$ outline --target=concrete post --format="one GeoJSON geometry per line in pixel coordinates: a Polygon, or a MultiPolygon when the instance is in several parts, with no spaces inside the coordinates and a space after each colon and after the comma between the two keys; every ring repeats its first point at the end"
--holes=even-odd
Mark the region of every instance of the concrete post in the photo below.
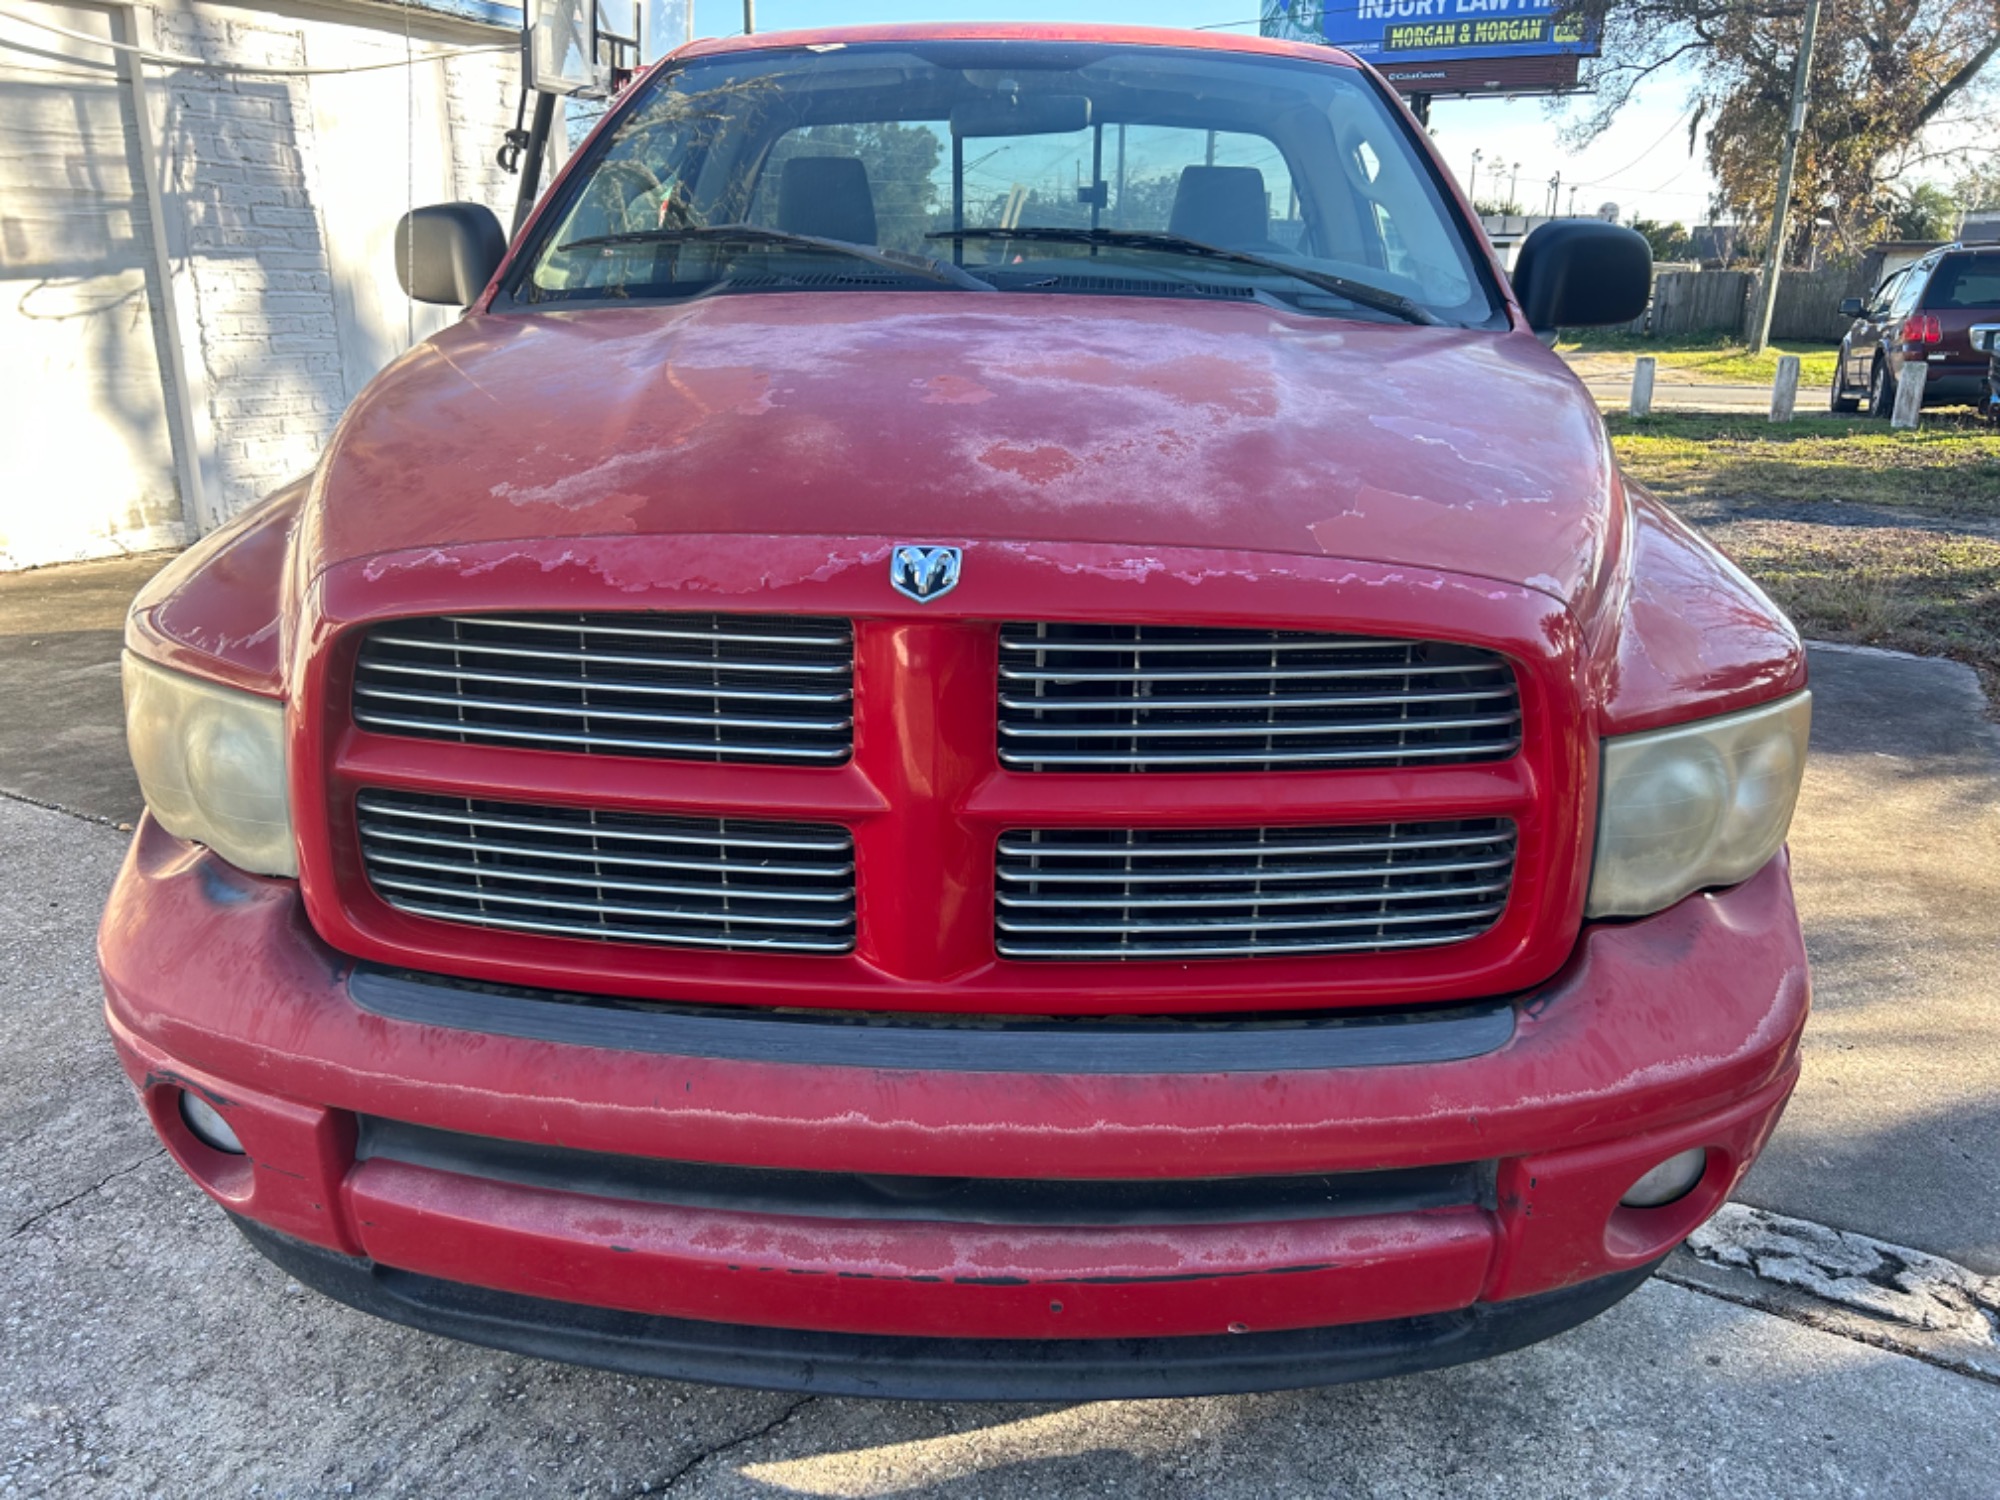
{"type": "Polygon", "coordinates": [[[1779,358],[1772,394],[1769,420],[1775,423],[1793,421],[1800,371],[1800,362],[1798,356],[1786,355],[1779,358]]]}
{"type": "Polygon", "coordinates": [[[1917,429],[1928,371],[1928,364],[1919,360],[1905,360],[1899,375],[1891,423],[1892,429],[1909,430],[1917,429]]]}
{"type": "Polygon", "coordinates": [[[1630,395],[1629,412],[1632,417],[1643,417],[1650,415],[1656,371],[1656,358],[1651,356],[1640,356],[1635,363],[1630,395]]]}

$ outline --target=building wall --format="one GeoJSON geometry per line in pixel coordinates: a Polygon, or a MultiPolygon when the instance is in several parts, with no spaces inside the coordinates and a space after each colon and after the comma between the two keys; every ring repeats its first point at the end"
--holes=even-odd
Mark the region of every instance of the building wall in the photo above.
{"type": "MultiPolygon", "coordinates": [[[[505,211],[514,183],[492,160],[514,112],[519,60],[509,51],[345,74],[288,77],[169,68],[149,79],[171,239],[179,232],[177,276],[186,288],[196,345],[187,351],[211,438],[203,447],[199,525],[206,530],[312,466],[345,405],[375,371],[450,319],[449,311],[410,303],[393,281],[392,236],[396,220],[412,204],[466,198],[505,211]]],[[[192,3],[154,12],[156,46],[163,51],[264,68],[351,67],[496,40],[494,29],[424,17],[405,43],[402,13],[377,5],[278,11],[192,3]]]]}
{"type": "MultiPolygon", "coordinates": [[[[142,71],[147,131],[138,129],[134,90],[101,47],[71,42],[94,103],[72,111],[89,129],[45,132],[59,146],[0,162],[0,217],[34,228],[68,185],[83,184],[60,234],[39,234],[69,258],[13,256],[0,236],[0,282],[19,270],[45,285],[0,303],[1,364],[12,371],[10,428],[54,442],[68,485],[46,483],[53,458],[30,473],[0,452],[0,569],[174,544],[215,526],[314,464],[346,405],[375,371],[452,318],[449,310],[412,305],[393,281],[392,228],[407,206],[457,198],[488,203],[507,223],[516,183],[493,160],[515,113],[520,65],[503,12],[488,7],[488,20],[440,16],[370,0],[247,6],[165,0],[155,6],[44,5],[58,23],[115,33],[161,52],[276,72],[234,72],[147,63],[142,71]],[[375,70],[307,74],[299,70],[351,69],[455,47],[501,44],[503,50],[375,70]],[[115,333],[117,381],[31,378],[44,364],[106,377],[115,333]],[[56,282],[67,318],[52,335],[40,319],[56,282]],[[121,449],[98,436],[117,425],[139,435],[121,449]],[[158,194],[150,212],[142,191],[148,163],[158,194]],[[17,356],[60,343],[38,366],[17,356]]],[[[34,56],[0,46],[0,87],[10,61],[36,63],[34,56]]],[[[0,36],[46,44],[49,36],[7,26],[0,36]]]]}
{"type": "MultiPolygon", "coordinates": [[[[173,545],[184,533],[175,448],[163,373],[166,328],[153,274],[157,251],[139,160],[131,150],[133,99],[104,45],[12,24],[0,34],[27,44],[0,48],[0,566],[122,548],[138,550],[173,545]]],[[[24,3],[16,8],[70,30],[110,40],[112,16],[84,4],[24,3]]]]}

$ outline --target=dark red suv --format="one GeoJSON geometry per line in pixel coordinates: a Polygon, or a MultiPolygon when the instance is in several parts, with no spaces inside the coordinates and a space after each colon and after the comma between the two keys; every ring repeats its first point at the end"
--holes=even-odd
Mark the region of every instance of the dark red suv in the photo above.
{"type": "Polygon", "coordinates": [[[1925,406],[1979,402],[1988,362],[1986,353],[1973,345],[1973,328],[2000,322],[2000,245],[1941,247],[1886,277],[1869,298],[1844,301],[1840,311],[1856,320],[1843,340],[1829,405],[1834,412],[1853,412],[1864,403],[1870,415],[1889,416],[1902,370],[1909,361],[1922,361],[1928,368],[1924,399],[1925,406]]]}

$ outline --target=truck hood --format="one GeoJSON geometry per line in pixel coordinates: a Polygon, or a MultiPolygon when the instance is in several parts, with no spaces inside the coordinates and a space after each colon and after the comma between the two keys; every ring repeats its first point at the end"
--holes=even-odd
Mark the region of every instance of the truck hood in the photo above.
{"type": "Polygon", "coordinates": [[[1616,475],[1596,407],[1558,360],[1528,335],[1293,316],[1259,305],[1138,298],[873,292],[724,295],[678,305],[472,316],[419,346],[377,379],[351,408],[322,463],[304,530],[307,577],[338,563],[411,549],[614,534],[720,533],[870,537],[927,542],[1019,541],[1267,551],[1449,570],[1538,589],[1576,608],[1598,574],[1616,494],[1616,475]]]}

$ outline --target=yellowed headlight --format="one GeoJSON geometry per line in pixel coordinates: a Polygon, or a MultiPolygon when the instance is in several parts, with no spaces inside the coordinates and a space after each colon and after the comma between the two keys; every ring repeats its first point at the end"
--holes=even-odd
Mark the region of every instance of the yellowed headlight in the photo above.
{"type": "Polygon", "coordinates": [[[203,844],[229,863],[257,874],[296,876],[297,858],[288,806],[283,704],[155,666],[128,651],[123,659],[128,745],[146,802],[155,820],[170,833],[203,844]]]}
{"type": "Polygon", "coordinates": [[[1800,787],[1810,726],[1810,693],[1802,692],[1765,706],[1657,731],[1607,739],[1603,745],[1596,857],[1587,911],[1591,917],[1644,915],[1662,909],[1694,891],[1741,882],[1765,864],[1784,844],[1800,787]]]}

